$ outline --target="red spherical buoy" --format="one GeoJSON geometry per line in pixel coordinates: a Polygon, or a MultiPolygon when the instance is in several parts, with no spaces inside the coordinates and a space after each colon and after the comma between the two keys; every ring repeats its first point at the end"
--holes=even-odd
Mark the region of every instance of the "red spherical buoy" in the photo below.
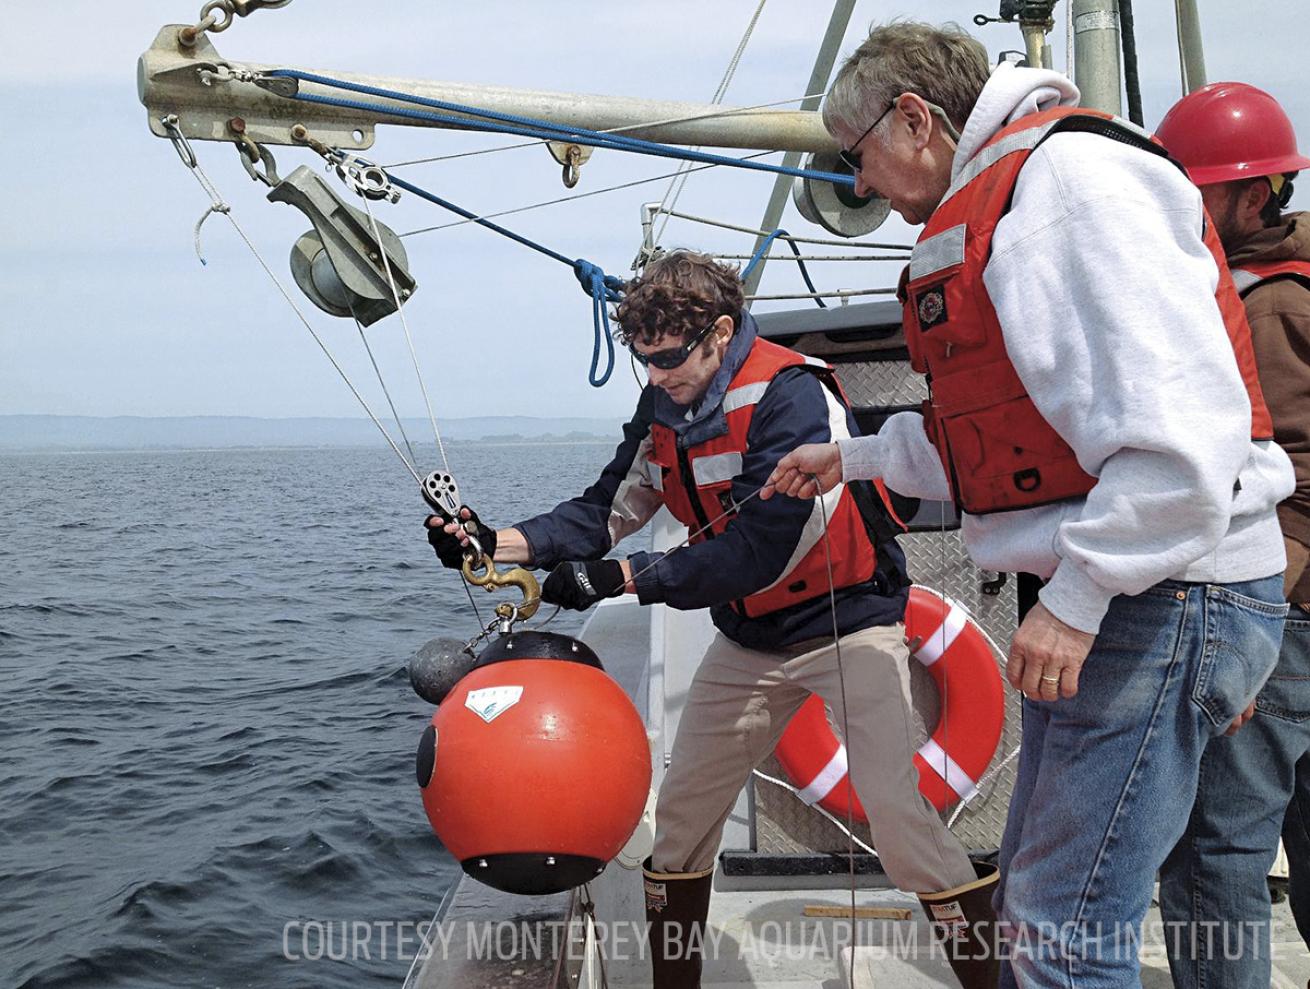
{"type": "Polygon", "coordinates": [[[564,635],[529,632],[505,636],[483,652],[476,667],[459,681],[437,709],[419,747],[417,771],[425,811],[436,834],[469,875],[499,890],[532,895],[565,891],[593,878],[623,848],[643,813],[651,781],[651,756],[644,724],[632,702],[585,645],[564,635]]]}

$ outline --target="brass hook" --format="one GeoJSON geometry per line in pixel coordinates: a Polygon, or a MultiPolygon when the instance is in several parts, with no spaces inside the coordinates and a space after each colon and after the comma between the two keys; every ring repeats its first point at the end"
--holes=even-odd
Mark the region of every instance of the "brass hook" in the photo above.
{"type": "Polygon", "coordinates": [[[519,588],[524,600],[514,608],[514,620],[525,620],[532,617],[540,607],[540,586],[534,575],[526,569],[516,566],[504,572],[498,571],[490,557],[484,553],[478,561],[470,555],[465,557],[461,571],[469,583],[483,587],[489,592],[510,587],[519,588]]]}

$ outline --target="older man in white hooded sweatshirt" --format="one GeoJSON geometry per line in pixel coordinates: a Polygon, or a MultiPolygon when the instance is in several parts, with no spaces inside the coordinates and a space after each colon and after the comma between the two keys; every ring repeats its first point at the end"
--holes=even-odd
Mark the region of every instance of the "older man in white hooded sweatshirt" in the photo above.
{"type": "Polygon", "coordinates": [[[1012,642],[1006,676],[1023,692],[1023,748],[1001,853],[996,908],[1009,937],[1000,984],[1088,989],[1139,986],[1137,940],[1157,869],[1181,834],[1195,795],[1200,757],[1210,737],[1239,727],[1276,660],[1285,610],[1280,579],[1285,560],[1275,506],[1294,489],[1291,463],[1273,442],[1240,305],[1198,194],[1183,172],[1131,125],[1076,108],[1078,90],[1056,72],[1001,66],[989,75],[982,47],[958,29],[900,22],[877,28],[841,68],[825,104],[824,119],[856,173],[857,193],[882,195],[909,222],[926,224],[902,287],[911,360],[931,383],[925,411],[892,416],[877,435],[799,449],[783,459],[765,491],[809,498],[843,480],[878,477],[905,495],[956,502],[968,551],[982,569],[1032,572],[1047,581],[1012,642]]]}

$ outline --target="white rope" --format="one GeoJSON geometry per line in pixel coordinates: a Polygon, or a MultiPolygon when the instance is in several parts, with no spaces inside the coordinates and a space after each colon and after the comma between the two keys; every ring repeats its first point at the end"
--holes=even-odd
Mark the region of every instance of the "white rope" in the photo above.
{"type": "MultiPolygon", "coordinates": [[[[829,521],[826,504],[817,475],[810,475],[816,487],[816,501],[821,509],[823,524],[823,537],[835,656],[839,685],[843,739],[849,740],[848,707],[837,610],[835,581],[831,551],[829,521]]],[[[847,801],[847,831],[849,842],[849,874],[852,935],[854,939],[856,928],[856,886],[854,860],[854,798],[847,801]]],[[[847,794],[854,794],[853,778],[849,767],[853,747],[847,746],[848,769],[847,774],[847,794]]],[[[854,966],[851,971],[852,988],[854,983],[854,966]]],[[[858,947],[853,943],[852,948],[858,947]]]]}
{"type": "Polygon", "coordinates": [[[394,277],[387,252],[383,243],[367,197],[363,197],[365,208],[374,240],[378,248],[396,308],[400,316],[405,338],[407,342],[418,382],[425,404],[444,468],[449,473],[450,469],[431,402],[420,367],[402,303],[394,277]]]}
{"type": "MultiPolygon", "coordinates": [[[[909,261],[909,255],[798,255],[779,253],[771,258],[775,261],[811,262],[856,261],[909,261]]],[[[714,256],[721,260],[749,260],[753,258],[754,254],[722,253],[715,252],[714,256]]]]}
{"type": "MultiPolygon", "coordinates": [[[[491,213],[483,214],[475,218],[466,218],[446,223],[417,229],[399,234],[401,238],[457,227],[487,219],[492,219],[564,203],[660,181],[675,176],[677,172],[672,172],[576,194],[491,213]]],[[[781,153],[776,151],[765,151],[746,156],[744,161],[781,153]]],[[[699,171],[712,168],[726,167],[716,163],[711,163],[697,166],[687,171],[699,171]]]]}
{"type": "MultiPolygon", "coordinates": [[[[733,55],[711,102],[716,105],[721,104],[763,10],[767,0],[760,0],[733,55]]],[[[659,213],[663,216],[659,229],[652,238],[652,245],[658,245],[667,225],[670,214],[665,211],[666,204],[671,209],[675,206],[685,185],[690,169],[681,166],[661,200],[659,213]]]]}
{"type": "MultiPolygon", "coordinates": [[[[822,246],[833,246],[904,251],[908,252],[913,249],[912,245],[896,244],[849,240],[802,237],[789,235],[786,239],[794,242],[822,246]]],[[[697,215],[667,210],[668,215],[704,224],[758,236],[767,236],[773,232],[760,229],[733,224],[723,221],[697,215]]]]}
{"type": "MultiPolygon", "coordinates": [[[[211,181],[196,162],[183,161],[212,200],[210,212],[220,212],[226,215],[246,245],[323,352],[361,406],[420,487],[423,482],[413,464],[405,456],[306,318],[288,291],[274,274],[239,224],[211,181]]],[[[449,467],[419,366],[397,288],[375,221],[364,199],[374,239],[378,245],[394,300],[400,312],[402,324],[432,423],[440,453],[447,472],[449,467]]],[[[373,366],[412,458],[413,452],[362,327],[356,317],[355,322],[373,366]]],[[[461,574],[461,580],[477,621],[482,626],[481,616],[466,578],[461,574]]],[[[543,625],[555,618],[553,613],[543,625]]]]}
{"type": "Polygon", "coordinates": [[[380,369],[366,335],[364,328],[351,304],[351,314],[363,345],[393,416],[405,446],[409,454],[410,463],[416,466],[418,461],[411,443],[404,428],[402,421],[380,369]]]}
{"type": "Polygon", "coordinates": [[[882,289],[840,290],[825,292],[763,295],[748,295],[744,297],[746,301],[764,301],[806,299],[829,298],[844,298],[874,295],[895,295],[896,289],[892,288],[882,289]]]}
{"type": "Polygon", "coordinates": [[[417,483],[421,485],[422,480],[358,390],[298,306],[291,295],[266,262],[245,232],[198,162],[188,164],[188,168],[212,201],[213,211],[222,213],[229,221],[240,237],[327,358],[371,420],[381,433],[417,483]]]}

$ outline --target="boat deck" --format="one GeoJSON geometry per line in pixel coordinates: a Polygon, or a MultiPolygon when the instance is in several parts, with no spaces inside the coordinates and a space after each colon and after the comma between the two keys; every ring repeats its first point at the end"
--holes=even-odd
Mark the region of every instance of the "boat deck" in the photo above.
{"type": "MultiPolygon", "coordinates": [[[[857,890],[856,948],[850,951],[849,889],[716,890],[712,903],[707,943],[710,949],[702,978],[703,989],[880,989],[951,989],[958,985],[940,952],[931,943],[928,927],[913,897],[888,888],[857,890]],[[869,910],[908,913],[908,919],[867,917],[869,910]],[[823,907],[844,911],[847,917],[806,916],[823,907]]],[[[510,897],[463,878],[444,916],[451,937],[444,945],[434,936],[434,955],[411,979],[406,989],[507,989],[551,987],[556,965],[551,932],[557,932],[566,967],[558,986],[600,987],[599,968],[589,975],[581,943],[565,936],[569,895],[533,898],[510,897]]],[[[650,986],[649,960],[640,935],[640,874],[612,868],[596,885],[597,937],[603,949],[605,983],[612,988],[650,986]]],[[[1274,906],[1273,989],[1301,989],[1310,979],[1310,955],[1298,935],[1285,902],[1274,906]]],[[[1160,933],[1160,915],[1154,907],[1148,915],[1141,953],[1143,989],[1167,989],[1172,986],[1160,933]]]]}
{"type": "MultiPolygon", "coordinates": [[[[857,878],[855,948],[851,950],[850,883],[847,875],[775,878],[735,876],[716,873],[702,986],[706,989],[875,989],[923,989],[958,986],[913,896],[888,888],[880,874],[857,878]]],[[[595,936],[601,952],[586,952],[582,939],[585,928],[568,893],[542,897],[523,897],[497,892],[463,876],[438,913],[431,956],[413,967],[404,989],[590,989],[650,986],[650,969],[643,933],[642,874],[615,861],[588,888],[594,900],[595,936]]],[[[661,734],[672,730],[680,705],[679,676],[655,657],[695,656],[696,630],[662,623],[654,634],[664,639],[651,649],[651,623],[637,605],[619,599],[598,607],[582,636],[605,661],[607,669],[646,715],[656,752],[661,751],[661,734]]],[[[1310,959],[1285,902],[1274,907],[1274,989],[1300,989],[1310,981],[1310,959]]],[[[1143,989],[1171,987],[1158,909],[1152,909],[1146,921],[1141,952],[1143,989]]],[[[744,792],[725,827],[723,850],[751,849],[750,809],[744,792]]]]}

